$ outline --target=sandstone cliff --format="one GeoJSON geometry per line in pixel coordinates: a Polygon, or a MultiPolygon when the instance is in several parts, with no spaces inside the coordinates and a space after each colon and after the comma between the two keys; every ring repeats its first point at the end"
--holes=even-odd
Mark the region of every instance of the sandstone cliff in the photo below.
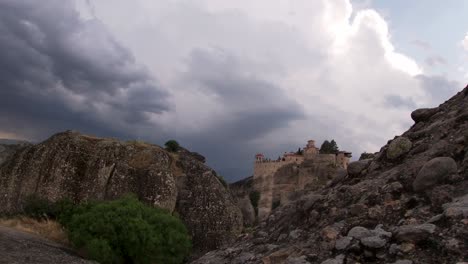
{"type": "Polygon", "coordinates": [[[213,170],[203,164],[201,156],[184,150],[177,154],[169,153],[158,146],[140,142],[124,142],[112,139],[106,139],[83,135],[76,132],[67,131],[53,136],[42,143],[20,149],[0,166],[0,212],[13,212],[21,210],[24,199],[32,194],[55,201],[68,196],[76,202],[95,199],[114,199],[128,193],[135,193],[144,202],[177,212],[186,224],[193,237],[194,247],[198,252],[216,248],[232,240],[242,228],[242,216],[230,194],[220,182],[213,170]]]}
{"type": "Polygon", "coordinates": [[[278,208],[251,233],[246,234],[228,247],[207,254],[193,263],[302,263],[342,264],[367,263],[396,263],[400,264],[423,263],[459,263],[468,261],[468,87],[440,106],[432,109],[419,109],[411,114],[415,124],[404,134],[390,141],[373,158],[350,164],[347,175],[333,179],[323,188],[308,192],[286,205],[278,208]]]}
{"type": "Polygon", "coordinates": [[[335,166],[326,159],[317,155],[317,158],[305,160],[299,164],[293,163],[286,164],[278,168],[273,174],[266,178],[261,177],[257,178],[251,177],[241,180],[230,185],[230,190],[237,199],[237,203],[243,214],[244,222],[244,226],[251,226],[259,220],[261,220],[261,212],[267,217],[273,209],[280,205],[286,205],[292,200],[304,193],[316,190],[337,179],[346,175],[346,170],[342,168],[335,166]],[[256,192],[258,196],[257,209],[252,204],[252,194],[256,192]]]}
{"type": "Polygon", "coordinates": [[[257,216],[256,209],[252,203],[252,197],[256,191],[253,187],[253,176],[249,177],[231,184],[229,186],[231,192],[236,199],[238,207],[240,208],[243,216],[243,220],[244,226],[248,227],[253,226],[256,222],[257,216]]]}

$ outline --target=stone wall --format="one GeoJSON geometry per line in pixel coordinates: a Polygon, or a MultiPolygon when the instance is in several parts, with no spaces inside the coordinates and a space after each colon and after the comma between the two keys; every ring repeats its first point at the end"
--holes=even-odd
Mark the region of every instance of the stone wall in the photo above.
{"type": "Polygon", "coordinates": [[[258,219],[262,220],[268,217],[271,213],[273,204],[285,204],[289,202],[289,197],[292,193],[317,186],[323,186],[326,182],[332,178],[337,169],[341,169],[346,168],[350,160],[343,152],[338,155],[332,154],[317,154],[316,148],[309,148],[304,151],[304,156],[284,156],[284,160],[276,161],[256,161],[254,167],[253,184],[253,188],[260,193],[260,198],[258,206],[258,219]]]}

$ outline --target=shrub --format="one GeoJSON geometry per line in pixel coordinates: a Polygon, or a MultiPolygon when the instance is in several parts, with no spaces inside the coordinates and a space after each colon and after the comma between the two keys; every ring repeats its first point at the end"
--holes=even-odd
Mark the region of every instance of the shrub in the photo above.
{"type": "Polygon", "coordinates": [[[372,159],[375,157],[375,154],[371,153],[363,152],[365,153],[362,153],[359,159],[359,160],[372,159]]]}
{"type": "Polygon", "coordinates": [[[180,147],[179,143],[175,140],[170,140],[165,143],[166,150],[170,151],[171,152],[177,152],[180,148],[180,147]]]}
{"type": "Polygon", "coordinates": [[[24,215],[28,216],[32,218],[40,220],[40,219],[55,218],[57,214],[56,209],[53,203],[46,199],[42,198],[35,194],[33,194],[26,197],[24,201],[23,210],[24,215]]]}
{"type": "Polygon", "coordinates": [[[79,206],[72,210],[72,216],[67,218],[67,213],[61,214],[61,219],[68,231],[70,240],[78,249],[84,249],[88,256],[92,259],[102,263],[182,263],[190,251],[191,245],[187,230],[180,220],[162,209],[146,206],[133,196],[127,196],[118,200],[107,202],[101,202],[87,203],[79,206]]]}
{"type": "Polygon", "coordinates": [[[272,210],[273,210],[280,206],[281,203],[280,200],[276,200],[278,201],[273,201],[272,204],[272,208],[271,206],[272,210]]]}
{"type": "Polygon", "coordinates": [[[56,202],[53,202],[45,198],[42,198],[35,194],[30,195],[25,199],[23,207],[23,215],[24,215],[37,220],[49,220],[47,219],[58,220],[63,226],[63,222],[69,221],[75,212],[76,208],[74,204],[71,199],[67,198],[62,199],[56,202]]]}

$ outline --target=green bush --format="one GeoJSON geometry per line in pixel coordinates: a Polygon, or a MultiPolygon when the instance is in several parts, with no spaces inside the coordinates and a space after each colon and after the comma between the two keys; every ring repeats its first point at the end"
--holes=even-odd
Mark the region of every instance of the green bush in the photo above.
{"type": "Polygon", "coordinates": [[[107,202],[101,202],[87,203],[76,207],[69,212],[65,212],[60,215],[60,220],[65,226],[69,233],[69,239],[77,249],[84,249],[90,258],[102,263],[182,263],[191,250],[191,244],[187,230],[181,221],[164,210],[147,206],[140,202],[134,196],[127,196],[118,200],[107,202]]]}
{"type": "Polygon", "coordinates": [[[24,201],[23,210],[24,215],[31,217],[31,218],[40,219],[55,218],[57,214],[57,211],[53,203],[46,199],[42,198],[35,194],[26,197],[24,201]]]}
{"type": "Polygon", "coordinates": [[[170,140],[165,143],[166,150],[170,151],[171,152],[177,152],[180,148],[180,147],[179,143],[175,140],[170,140]]]}
{"type": "Polygon", "coordinates": [[[365,153],[362,153],[359,159],[359,160],[372,159],[375,157],[375,154],[371,153],[363,152],[365,153]]]}
{"type": "Polygon", "coordinates": [[[76,209],[74,204],[69,198],[62,199],[56,202],[53,202],[47,199],[41,197],[35,194],[26,197],[23,207],[23,214],[29,217],[34,218],[39,220],[50,219],[59,220],[59,222],[69,221],[76,209]]]}
{"type": "Polygon", "coordinates": [[[271,206],[272,210],[273,210],[280,206],[281,204],[279,200],[275,201],[272,202],[272,208],[271,206]]]}

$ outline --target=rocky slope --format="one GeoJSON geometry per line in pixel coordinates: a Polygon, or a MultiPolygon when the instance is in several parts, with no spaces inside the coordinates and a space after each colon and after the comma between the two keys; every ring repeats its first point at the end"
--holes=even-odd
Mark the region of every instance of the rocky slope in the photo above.
{"type": "Polygon", "coordinates": [[[329,182],[324,188],[308,192],[294,201],[278,208],[252,232],[239,237],[236,242],[220,250],[210,252],[193,263],[297,263],[347,264],[358,263],[459,263],[468,261],[468,87],[440,106],[432,109],[418,109],[411,114],[415,124],[404,134],[388,142],[374,158],[360,161],[350,164],[347,175],[329,182]]]}
{"type": "Polygon", "coordinates": [[[113,199],[131,192],[147,203],[177,212],[185,223],[192,235],[196,252],[201,252],[218,247],[232,240],[242,227],[242,215],[230,194],[221,183],[213,170],[203,164],[203,157],[183,149],[177,154],[167,152],[158,146],[136,141],[126,142],[83,135],[76,132],[68,131],[53,136],[42,143],[25,147],[17,151],[0,166],[0,213],[16,212],[21,210],[25,198],[33,194],[55,201],[65,197],[71,198],[77,202],[93,199],[113,199]]]}
{"type": "Polygon", "coordinates": [[[0,139],[0,164],[1,164],[18,150],[29,145],[30,145],[30,143],[23,141],[12,140],[6,139],[0,139]]]}

